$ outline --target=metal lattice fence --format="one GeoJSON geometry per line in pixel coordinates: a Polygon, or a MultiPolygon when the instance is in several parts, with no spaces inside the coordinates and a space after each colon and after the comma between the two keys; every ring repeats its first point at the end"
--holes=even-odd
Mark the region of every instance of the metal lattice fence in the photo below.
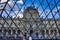
{"type": "MultiPolygon", "coordinates": [[[[15,36],[20,35],[20,33],[26,34],[24,33],[26,33],[30,35],[30,31],[33,30],[34,33],[38,33],[41,37],[51,39],[52,38],[59,38],[60,36],[60,0],[6,0],[6,2],[3,1],[5,0],[0,0],[0,32],[1,36],[10,35],[14,35],[15,36]]],[[[43,38],[39,38],[41,39],[43,38]]]]}

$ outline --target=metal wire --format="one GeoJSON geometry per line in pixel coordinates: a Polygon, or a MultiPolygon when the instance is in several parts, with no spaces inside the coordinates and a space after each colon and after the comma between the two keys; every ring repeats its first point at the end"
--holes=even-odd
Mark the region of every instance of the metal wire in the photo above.
{"type": "MultiPolygon", "coordinates": [[[[46,34],[49,35],[48,37],[52,38],[50,36],[51,34],[54,34],[55,35],[56,34],[56,35],[59,34],[60,35],[60,8],[58,8],[58,4],[60,4],[60,0],[57,0],[57,1],[56,0],[50,0],[49,2],[48,0],[44,0],[44,1],[43,0],[27,0],[27,1],[26,0],[22,0],[23,1],[23,4],[20,4],[17,1],[14,2],[14,1],[11,4],[9,4],[10,0],[7,0],[7,2],[0,3],[0,31],[3,35],[6,35],[7,34],[7,31],[9,35],[11,35],[15,33],[17,35],[18,34],[19,35],[19,32],[22,32],[24,34],[24,33],[30,33],[30,30],[33,30],[34,32],[40,32],[42,35],[45,35],[46,34]],[[52,15],[52,18],[48,18],[48,16],[50,15],[50,17],[51,17],[51,15],[52,15]],[[55,17],[58,17],[56,15],[58,15],[59,16],[59,18],[55,18],[55,17]],[[45,3],[44,1],[46,1],[46,4],[45,3]],[[35,5],[35,2],[37,5],[35,5]],[[49,10],[47,10],[47,7],[49,10]],[[37,3],[36,1],[38,1],[37,3]],[[44,6],[46,6],[45,8],[44,6]],[[40,9],[42,10],[40,11],[40,9]],[[55,10],[54,12],[53,10],[55,10]],[[31,3],[29,4],[29,3],[31,3]],[[53,6],[51,7],[51,6],[53,6]],[[17,9],[19,9],[17,10],[17,9]],[[52,14],[50,15],[50,14],[52,14]],[[28,2],[29,2],[29,3],[28,2]],[[47,5],[46,5],[47,4],[47,5]],[[56,9],[55,8],[56,8],[56,9]],[[4,15],[3,15],[4,14],[4,15]]],[[[0,0],[1,1],[1,0],[0,0]]],[[[44,37],[45,37],[45,36],[44,37]]],[[[56,36],[55,37],[56,37],[56,36]]]]}

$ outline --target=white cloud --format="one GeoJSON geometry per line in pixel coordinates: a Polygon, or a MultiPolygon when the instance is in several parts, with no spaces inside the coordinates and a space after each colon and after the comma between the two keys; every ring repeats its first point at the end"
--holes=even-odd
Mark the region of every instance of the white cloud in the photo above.
{"type": "Polygon", "coordinates": [[[58,9],[60,9],[60,6],[58,6],[58,9]]]}
{"type": "Polygon", "coordinates": [[[6,0],[1,0],[1,3],[6,2],[8,1],[6,0]]]}
{"type": "Polygon", "coordinates": [[[11,4],[10,0],[8,3],[9,4],[11,4]]]}
{"type": "Polygon", "coordinates": [[[25,10],[21,9],[22,12],[25,10]]]}
{"type": "MultiPolygon", "coordinates": [[[[17,1],[17,3],[23,4],[23,2],[24,1],[21,0],[17,1]]],[[[11,4],[13,2],[14,3],[16,1],[9,1],[8,4],[11,4]]]]}
{"type": "MultiPolygon", "coordinates": [[[[60,6],[58,6],[58,7],[53,9],[52,11],[53,13],[58,12],[56,11],[60,9],[60,6]],[[59,9],[57,9],[57,8],[58,8],[59,9]]],[[[46,12],[45,13],[47,14],[52,10],[48,9],[44,11],[46,12]]],[[[41,11],[38,12],[41,13],[42,13],[42,9],[41,11]]]]}
{"type": "Polygon", "coordinates": [[[57,9],[58,7],[58,11],[60,8],[60,6],[57,7],[56,9],[56,6],[53,10],[53,12],[56,11],[57,13],[57,9]]]}
{"type": "Polygon", "coordinates": [[[16,15],[12,16],[12,18],[18,18],[19,17],[19,18],[23,18],[23,15],[21,11],[18,13],[18,11],[15,11],[16,15]],[[17,14],[18,13],[18,14],[17,14]]]}
{"type": "Polygon", "coordinates": [[[23,4],[23,1],[21,0],[16,2],[19,3],[23,4]]]}
{"type": "MultiPolygon", "coordinates": [[[[41,11],[43,10],[39,11],[39,16],[40,14],[42,18],[42,16],[45,17],[45,13],[46,13],[47,16],[49,14],[49,16],[47,17],[52,18],[52,14],[53,12],[53,16],[54,15],[58,13],[57,10],[58,7],[58,11],[60,8],[60,6],[57,7],[57,8],[55,8],[52,10],[52,13],[49,13],[50,11],[50,9],[45,10],[45,11],[46,12],[41,11]],[[42,13],[42,14],[41,15],[41,13],[42,13]]],[[[58,16],[59,16],[59,15],[58,14],[58,16]]],[[[57,16],[56,17],[57,19],[57,16]]]]}

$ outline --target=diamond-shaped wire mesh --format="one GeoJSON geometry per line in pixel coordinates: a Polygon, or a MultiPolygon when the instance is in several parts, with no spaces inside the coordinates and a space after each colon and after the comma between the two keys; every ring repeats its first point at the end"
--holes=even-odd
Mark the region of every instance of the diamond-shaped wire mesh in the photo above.
{"type": "Polygon", "coordinates": [[[53,39],[51,38],[56,39],[56,38],[59,39],[60,35],[60,0],[6,0],[6,2],[5,2],[2,0],[0,0],[0,35],[3,36],[7,36],[5,35],[12,36],[12,35],[17,38],[17,36],[19,36],[22,32],[23,36],[26,32],[28,34],[26,34],[28,37],[25,39],[28,39],[29,35],[30,37],[31,36],[31,32],[29,31],[33,30],[33,32],[38,34],[38,39],[53,39]]]}

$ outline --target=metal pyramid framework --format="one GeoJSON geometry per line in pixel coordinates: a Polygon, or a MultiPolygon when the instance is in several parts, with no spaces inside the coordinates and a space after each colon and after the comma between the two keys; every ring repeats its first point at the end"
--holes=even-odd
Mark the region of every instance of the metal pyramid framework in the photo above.
{"type": "MultiPolygon", "coordinates": [[[[40,32],[43,33],[44,30],[44,34],[46,34],[46,33],[49,35],[52,33],[52,30],[54,34],[56,32],[56,36],[58,32],[60,34],[60,8],[57,5],[60,4],[60,0],[59,0],[56,2],[56,0],[52,0],[52,1],[48,2],[48,0],[43,0],[46,1],[47,5],[45,5],[45,3],[43,1],[38,0],[39,5],[37,5],[37,8],[35,4],[37,0],[34,1],[30,0],[31,3],[30,5],[28,4],[28,7],[26,3],[27,1],[23,0],[23,5],[22,4],[19,4],[17,2],[13,2],[11,4],[9,4],[9,0],[7,2],[0,3],[0,30],[4,31],[5,32],[4,30],[10,30],[10,31],[6,31],[9,32],[12,31],[13,32],[13,30],[17,31],[18,34],[18,30],[20,30],[24,33],[26,32],[29,33],[29,32],[32,29],[34,32],[40,32]],[[46,10],[47,8],[49,8],[49,10],[46,10]],[[42,9],[40,13],[40,9],[42,9]],[[16,16],[13,18],[13,16],[16,16]],[[52,17],[52,18],[49,18],[49,17],[52,17]],[[43,6],[45,5],[46,7],[43,6]],[[18,14],[19,16],[17,17],[18,14]],[[53,3],[52,1],[54,1],[53,3]],[[52,5],[54,5],[53,7],[52,5]],[[56,17],[58,17],[57,19],[56,17]],[[34,5],[32,6],[32,5],[34,5]],[[22,9],[24,9],[22,10],[22,9]],[[56,11],[54,12],[54,11],[56,11]],[[59,15],[57,16],[57,15],[59,15]],[[51,2],[52,2],[52,3],[51,2]],[[52,6],[52,7],[51,6],[52,6]],[[56,10],[55,10],[56,9],[56,10]],[[39,11],[38,10],[39,10],[39,11]],[[20,15],[19,14],[20,14],[20,15]],[[44,17],[43,17],[44,16],[44,17]],[[17,18],[16,18],[17,17],[17,18]]],[[[29,1],[29,0],[28,0],[29,1]]],[[[3,32],[2,32],[3,33],[3,32]]]]}

